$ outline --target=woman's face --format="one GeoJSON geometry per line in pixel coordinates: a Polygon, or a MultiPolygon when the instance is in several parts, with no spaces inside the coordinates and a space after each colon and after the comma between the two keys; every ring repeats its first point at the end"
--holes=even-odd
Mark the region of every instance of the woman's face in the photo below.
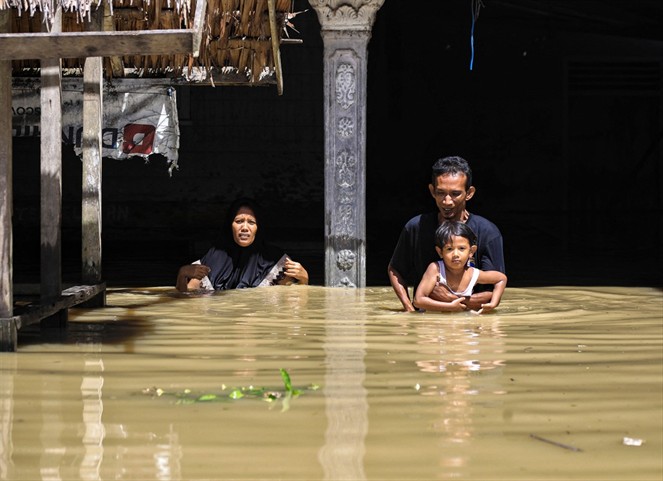
{"type": "Polygon", "coordinates": [[[248,247],[254,242],[258,227],[254,212],[250,207],[242,206],[237,212],[233,220],[232,227],[233,238],[236,244],[242,247],[248,247]]]}

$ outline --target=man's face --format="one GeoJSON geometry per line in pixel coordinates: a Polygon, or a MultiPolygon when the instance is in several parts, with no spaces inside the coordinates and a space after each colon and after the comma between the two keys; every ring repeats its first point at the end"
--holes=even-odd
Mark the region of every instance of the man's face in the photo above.
{"type": "Polygon", "coordinates": [[[466,201],[470,199],[473,195],[475,190],[473,186],[466,190],[466,175],[462,174],[447,174],[438,176],[434,185],[430,184],[429,189],[444,220],[461,221],[463,213],[466,207],[466,201]]]}

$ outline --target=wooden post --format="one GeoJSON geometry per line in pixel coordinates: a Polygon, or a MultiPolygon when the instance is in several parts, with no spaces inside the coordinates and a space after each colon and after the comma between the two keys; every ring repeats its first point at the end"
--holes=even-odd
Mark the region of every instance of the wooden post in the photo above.
{"type": "Polygon", "coordinates": [[[276,78],[278,95],[283,95],[283,80],[280,53],[280,37],[276,22],[276,17],[275,0],[268,0],[268,8],[272,49],[274,68],[276,78]]]}
{"type": "MultiPolygon", "coordinates": [[[[0,60],[0,318],[11,318],[13,314],[13,229],[12,225],[13,203],[12,146],[12,121],[11,108],[12,104],[11,73],[12,62],[8,60],[0,60]]],[[[16,350],[17,328],[11,320],[4,321],[0,319],[0,352],[16,350]]],[[[10,33],[11,9],[0,10],[0,33],[10,33]]]]}
{"type": "MultiPolygon", "coordinates": [[[[82,147],[83,153],[82,180],[82,284],[97,284],[101,282],[102,274],[102,242],[101,238],[102,220],[102,140],[103,118],[103,57],[87,57],[84,64],[83,87],[83,130],[82,147]]],[[[102,2],[94,12],[87,30],[103,30],[104,5],[102,2]]],[[[105,304],[105,290],[100,296],[87,302],[86,306],[101,306],[105,304]]]]}
{"type": "MultiPolygon", "coordinates": [[[[62,149],[61,60],[57,58],[41,59],[41,119],[40,123],[41,127],[41,208],[41,302],[46,303],[58,298],[62,292],[61,269],[62,186],[62,149]]],[[[41,324],[60,328],[66,322],[67,310],[48,319],[41,324]]],[[[62,7],[58,4],[51,28],[52,33],[61,31],[62,7]]]]}

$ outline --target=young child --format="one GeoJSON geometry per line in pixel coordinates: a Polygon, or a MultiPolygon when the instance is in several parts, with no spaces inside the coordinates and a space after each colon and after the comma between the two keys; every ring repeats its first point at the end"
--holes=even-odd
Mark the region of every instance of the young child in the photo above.
{"type": "Polygon", "coordinates": [[[419,309],[447,312],[462,311],[468,309],[462,302],[471,295],[475,284],[493,284],[492,296],[490,302],[482,304],[480,309],[476,313],[488,312],[498,306],[506,286],[507,280],[506,275],[498,271],[482,271],[470,265],[470,261],[477,248],[477,238],[471,228],[464,223],[455,221],[446,221],[439,226],[435,233],[436,251],[442,260],[429,264],[415,292],[414,303],[419,309]],[[460,297],[450,302],[437,301],[429,297],[438,282],[452,293],[460,297]]]}

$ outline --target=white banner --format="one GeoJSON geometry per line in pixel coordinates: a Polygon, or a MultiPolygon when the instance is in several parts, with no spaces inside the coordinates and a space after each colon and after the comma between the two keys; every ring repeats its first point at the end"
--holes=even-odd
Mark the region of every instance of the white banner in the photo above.
{"type": "MultiPolygon", "coordinates": [[[[104,81],[103,103],[102,157],[121,159],[136,156],[146,159],[153,154],[161,154],[168,160],[170,173],[177,165],[180,133],[178,119],[175,89],[171,86],[143,84],[131,80],[115,81],[111,82],[104,81]]],[[[12,85],[12,124],[14,137],[39,137],[41,116],[40,112],[40,79],[14,78],[12,85]]],[[[79,78],[62,80],[62,133],[63,143],[72,144],[77,155],[82,156],[83,106],[83,81],[79,78]]]]}

